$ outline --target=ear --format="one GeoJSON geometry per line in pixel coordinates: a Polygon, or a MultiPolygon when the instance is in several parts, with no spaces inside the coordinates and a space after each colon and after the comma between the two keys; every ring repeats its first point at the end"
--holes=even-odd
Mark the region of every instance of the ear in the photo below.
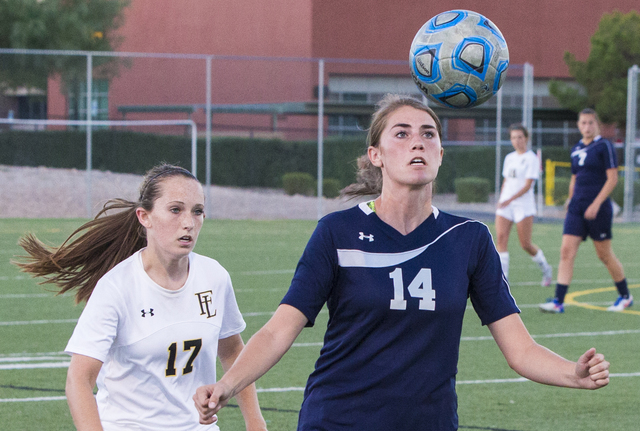
{"type": "Polygon", "coordinates": [[[373,165],[377,167],[382,168],[383,164],[380,156],[380,149],[379,147],[369,146],[367,150],[367,153],[370,160],[373,165]]]}
{"type": "Polygon", "coordinates": [[[140,224],[144,227],[147,228],[151,227],[150,219],[149,218],[149,213],[143,208],[139,207],[137,208],[136,209],[136,215],[140,224]]]}
{"type": "Polygon", "coordinates": [[[443,157],[444,153],[444,149],[441,145],[440,156],[439,165],[437,166],[441,166],[442,164],[443,157]]]}

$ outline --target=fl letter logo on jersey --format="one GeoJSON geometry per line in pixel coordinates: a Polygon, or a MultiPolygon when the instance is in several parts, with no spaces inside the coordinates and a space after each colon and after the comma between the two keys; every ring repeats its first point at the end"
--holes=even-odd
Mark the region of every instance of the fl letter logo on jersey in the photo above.
{"type": "Polygon", "coordinates": [[[207,318],[215,317],[217,313],[217,309],[214,309],[212,314],[211,311],[210,306],[212,303],[212,290],[207,291],[199,292],[194,295],[198,297],[198,299],[201,312],[200,315],[207,315],[207,318]]]}

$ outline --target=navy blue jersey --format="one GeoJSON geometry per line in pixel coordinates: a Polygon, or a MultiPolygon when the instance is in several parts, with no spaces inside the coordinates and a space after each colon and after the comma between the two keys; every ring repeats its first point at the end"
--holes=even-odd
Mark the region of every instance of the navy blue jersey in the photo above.
{"type": "Polygon", "coordinates": [[[300,260],[290,288],[282,302],[295,307],[307,317],[311,326],[325,303],[330,313],[322,350],[306,387],[298,425],[298,430],[453,430],[457,429],[455,382],[463,316],[469,298],[484,325],[519,311],[503,276],[500,261],[487,226],[479,222],[441,212],[434,208],[434,213],[410,234],[403,235],[381,220],[365,203],[351,209],[331,214],[320,220],[300,260]]]}
{"type": "Polygon", "coordinates": [[[613,145],[607,140],[598,135],[595,140],[586,146],[581,139],[573,148],[571,154],[571,172],[576,176],[572,201],[578,204],[581,202],[588,204],[592,202],[601,190],[607,179],[606,169],[617,168],[617,160],[613,145]]]}

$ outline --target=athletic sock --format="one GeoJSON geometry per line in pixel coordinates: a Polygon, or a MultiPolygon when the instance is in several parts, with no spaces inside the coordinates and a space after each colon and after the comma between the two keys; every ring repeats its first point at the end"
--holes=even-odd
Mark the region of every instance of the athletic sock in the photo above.
{"type": "Polygon", "coordinates": [[[498,252],[499,255],[504,275],[508,280],[509,270],[509,252],[498,252]]]}
{"type": "Polygon", "coordinates": [[[629,297],[629,292],[626,278],[624,278],[624,279],[616,283],[615,284],[616,287],[619,293],[623,298],[628,299],[629,297]]]}
{"type": "Polygon", "coordinates": [[[561,284],[557,283],[559,284],[556,284],[555,297],[558,303],[564,303],[564,300],[569,287],[568,285],[561,284]]]}
{"type": "Polygon", "coordinates": [[[542,250],[538,248],[538,251],[535,256],[532,257],[532,260],[536,263],[537,263],[541,270],[545,271],[544,270],[548,265],[548,263],[546,259],[542,250]]]}

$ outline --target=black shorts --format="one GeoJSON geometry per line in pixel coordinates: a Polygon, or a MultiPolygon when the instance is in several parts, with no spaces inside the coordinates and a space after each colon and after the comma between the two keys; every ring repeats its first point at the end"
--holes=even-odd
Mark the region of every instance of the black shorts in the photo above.
{"type": "Polygon", "coordinates": [[[602,204],[595,219],[593,220],[585,220],[584,213],[592,202],[571,202],[564,223],[563,234],[573,235],[581,237],[584,241],[588,236],[595,241],[612,240],[612,231],[613,211],[610,199],[606,199],[602,204]]]}

